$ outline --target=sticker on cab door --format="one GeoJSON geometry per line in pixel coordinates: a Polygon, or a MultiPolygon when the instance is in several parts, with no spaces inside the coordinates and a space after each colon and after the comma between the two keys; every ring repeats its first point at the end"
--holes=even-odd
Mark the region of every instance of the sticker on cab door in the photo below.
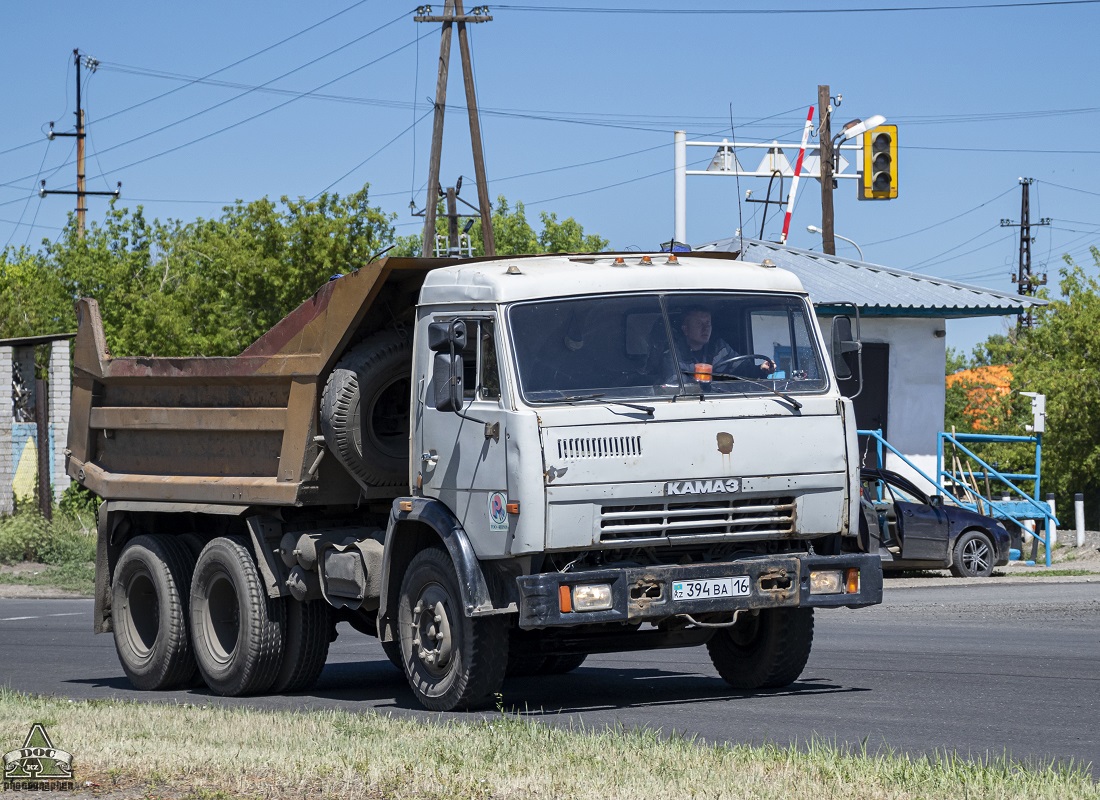
{"type": "Polygon", "coordinates": [[[491,532],[506,532],[508,529],[508,522],[506,508],[506,496],[501,492],[497,491],[490,494],[488,499],[489,521],[489,528],[491,532]]]}

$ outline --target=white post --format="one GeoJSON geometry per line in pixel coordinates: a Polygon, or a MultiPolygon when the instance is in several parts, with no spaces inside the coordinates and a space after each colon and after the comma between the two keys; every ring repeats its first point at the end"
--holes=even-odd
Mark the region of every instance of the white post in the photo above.
{"type": "Polygon", "coordinates": [[[1022,537],[1024,543],[1029,545],[1032,541],[1035,528],[1035,520],[1031,519],[1023,520],[1025,526],[1022,537]]]}
{"type": "MultiPolygon", "coordinates": [[[[1057,542],[1057,531],[1052,520],[1048,519],[1047,523],[1048,539],[1048,545],[1051,549],[1057,542]]],[[[1048,493],[1046,502],[1050,510],[1051,517],[1056,517],[1055,500],[1055,495],[1052,493],[1048,493]]]]}
{"type": "MultiPolygon", "coordinates": [[[[686,188],[687,154],[686,131],[676,131],[674,135],[674,240],[683,243],[687,243],[686,226],[686,188]]],[[[670,250],[674,245],[670,244],[670,250]]]]}
{"type": "MultiPolygon", "coordinates": [[[[13,510],[13,481],[14,477],[13,456],[13,414],[9,388],[6,397],[0,398],[0,514],[11,514],[13,510]]],[[[3,345],[0,349],[0,386],[11,387],[13,378],[13,347],[3,345]]]]}
{"type": "Polygon", "coordinates": [[[1079,548],[1084,546],[1085,528],[1083,493],[1076,493],[1074,497],[1076,536],[1076,546],[1079,548]]]}

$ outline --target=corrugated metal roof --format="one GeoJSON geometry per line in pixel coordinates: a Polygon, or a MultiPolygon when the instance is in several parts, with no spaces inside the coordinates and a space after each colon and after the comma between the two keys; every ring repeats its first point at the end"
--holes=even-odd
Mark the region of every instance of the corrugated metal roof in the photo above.
{"type": "Polygon", "coordinates": [[[947,318],[1018,315],[1030,308],[1046,305],[1046,300],[1011,294],[859,261],[855,261],[763,241],[731,237],[702,245],[694,249],[736,252],[743,247],[742,259],[758,262],[768,258],[778,267],[794,272],[819,308],[828,308],[831,303],[852,302],[859,306],[861,314],[868,316],[931,316],[947,318]]]}

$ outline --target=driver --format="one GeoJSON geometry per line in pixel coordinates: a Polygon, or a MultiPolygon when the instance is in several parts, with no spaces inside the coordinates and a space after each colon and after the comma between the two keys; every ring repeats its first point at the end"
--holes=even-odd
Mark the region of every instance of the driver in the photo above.
{"type": "Polygon", "coordinates": [[[710,310],[701,306],[696,306],[687,310],[682,317],[681,326],[682,337],[676,336],[675,346],[679,368],[684,373],[694,373],[696,363],[707,363],[712,365],[716,374],[726,372],[746,377],[765,377],[775,371],[775,366],[772,361],[766,359],[760,364],[754,364],[750,357],[730,365],[728,370],[722,370],[722,365],[730,362],[739,356],[736,350],[720,337],[712,338],[712,316],[710,310]]]}

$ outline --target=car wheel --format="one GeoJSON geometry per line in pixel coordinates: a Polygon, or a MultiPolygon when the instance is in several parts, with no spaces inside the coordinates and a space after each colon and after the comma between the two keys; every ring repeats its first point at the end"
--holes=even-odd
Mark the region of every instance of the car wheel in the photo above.
{"type": "Polygon", "coordinates": [[[956,577],[988,577],[992,575],[995,556],[992,541],[984,534],[977,531],[968,531],[961,535],[956,543],[951,571],[956,577]]]}

